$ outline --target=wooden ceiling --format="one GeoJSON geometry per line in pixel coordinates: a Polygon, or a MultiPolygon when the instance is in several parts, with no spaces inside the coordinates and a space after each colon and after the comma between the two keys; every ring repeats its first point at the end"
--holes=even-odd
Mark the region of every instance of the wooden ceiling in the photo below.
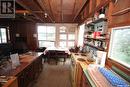
{"type": "Polygon", "coordinates": [[[87,1],[88,0],[16,0],[17,3],[27,10],[26,12],[29,11],[29,13],[35,16],[35,19],[42,21],[40,22],[53,23],[74,23],[76,18],[87,1]],[[47,17],[45,17],[45,13],[47,13],[47,17]]]}

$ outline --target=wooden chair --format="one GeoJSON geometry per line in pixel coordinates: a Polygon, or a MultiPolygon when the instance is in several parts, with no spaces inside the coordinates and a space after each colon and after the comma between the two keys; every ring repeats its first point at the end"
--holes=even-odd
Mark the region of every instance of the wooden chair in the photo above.
{"type": "Polygon", "coordinates": [[[46,53],[47,61],[49,64],[51,59],[52,59],[56,61],[56,65],[58,61],[58,59],[56,55],[56,51],[54,50],[50,50],[46,53]]]}
{"type": "Polygon", "coordinates": [[[64,52],[66,51],[55,51],[56,55],[56,56],[58,59],[63,58],[64,58],[64,61],[62,62],[65,62],[68,55],[66,55],[68,54],[64,52]]]}

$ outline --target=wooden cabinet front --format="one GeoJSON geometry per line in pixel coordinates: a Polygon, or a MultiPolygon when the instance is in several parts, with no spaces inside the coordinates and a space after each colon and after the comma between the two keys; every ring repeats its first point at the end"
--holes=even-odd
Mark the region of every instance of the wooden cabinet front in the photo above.
{"type": "Polygon", "coordinates": [[[18,79],[18,87],[27,87],[29,84],[30,83],[37,78],[40,73],[42,70],[42,58],[40,57],[36,59],[34,60],[36,61],[34,61],[29,65],[21,72],[17,75],[18,79]]]}
{"type": "Polygon", "coordinates": [[[81,85],[80,87],[92,87],[89,82],[87,78],[83,72],[82,76],[81,85]]]}

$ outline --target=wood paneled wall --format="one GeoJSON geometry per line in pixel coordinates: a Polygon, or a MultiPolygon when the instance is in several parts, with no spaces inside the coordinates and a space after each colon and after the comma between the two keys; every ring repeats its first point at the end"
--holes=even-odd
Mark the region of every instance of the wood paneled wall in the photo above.
{"type": "MultiPolygon", "coordinates": [[[[112,30],[113,27],[129,26],[130,26],[130,17],[129,19],[130,15],[130,11],[126,11],[126,12],[123,10],[130,8],[130,0],[124,0],[126,1],[122,0],[118,0],[117,3],[113,4],[115,3],[111,2],[109,3],[108,16],[108,33],[110,34],[112,30]]],[[[117,67],[121,70],[123,71],[128,75],[130,75],[130,69],[122,65],[115,61],[108,58],[107,57],[107,61],[106,64],[110,67],[114,66],[113,65],[117,67]]],[[[109,49],[110,40],[107,48],[109,49]]]]}
{"type": "MultiPolygon", "coordinates": [[[[107,33],[108,35],[106,36],[110,37],[110,34],[113,27],[129,26],[130,26],[130,0],[88,0],[88,3],[87,4],[82,11],[79,16],[78,19],[79,22],[77,23],[83,24],[81,23],[86,23],[87,19],[92,18],[96,12],[100,10],[101,8],[106,6],[106,10],[105,14],[108,22],[108,33],[107,33]],[[86,9],[86,7],[90,7],[88,8],[89,12],[84,10],[86,9]],[[84,12],[85,11],[85,13],[88,15],[81,14],[84,12]],[[114,1],[118,1],[116,2],[114,4],[114,1]],[[82,17],[83,15],[83,19],[82,17]]],[[[111,69],[112,64],[113,65],[117,67],[121,70],[125,72],[126,74],[130,75],[129,72],[130,74],[130,69],[129,69],[126,67],[120,64],[113,60],[110,60],[108,57],[107,60],[106,65],[108,65],[111,69]]],[[[109,45],[109,40],[107,40],[106,43],[108,43],[107,51],[108,53],[109,45]]]]}
{"type": "MultiPolygon", "coordinates": [[[[37,36],[37,23],[33,22],[21,21],[14,21],[10,20],[8,21],[0,21],[0,25],[3,26],[9,26],[10,30],[11,40],[12,43],[15,43],[16,35],[17,34],[21,35],[19,36],[21,37],[25,37],[27,46],[28,46],[29,50],[34,50],[38,48],[38,42],[37,37],[34,36],[35,33],[37,36]]],[[[58,48],[59,44],[59,31],[60,27],[64,25],[65,26],[66,26],[68,34],[69,33],[73,33],[74,31],[76,35],[75,44],[77,43],[77,36],[78,38],[77,34],[78,34],[77,28],[77,24],[75,23],[76,24],[72,23],[63,23],[65,24],[60,23],[52,24],[54,23],[47,24],[43,23],[39,23],[39,24],[44,25],[51,25],[56,26],[57,33],[56,36],[56,43],[57,41],[56,45],[58,48]]]]}
{"type": "Polygon", "coordinates": [[[129,8],[130,10],[130,0],[124,0],[126,1],[122,0],[118,0],[117,3],[113,4],[115,3],[111,2],[109,4],[109,14],[108,12],[109,16],[108,18],[109,20],[108,27],[110,28],[120,26],[125,26],[130,25],[130,17],[129,19],[130,15],[130,11],[126,11],[126,13],[124,10],[129,8]]]}
{"type": "MultiPolygon", "coordinates": [[[[15,22],[15,29],[14,27],[15,32],[14,30],[15,34],[18,33],[21,35],[19,36],[25,37],[27,42],[26,42],[29,49],[31,50],[35,50],[37,47],[37,38],[33,36],[35,35],[33,34],[36,34],[36,23],[32,22],[15,22]]],[[[11,33],[13,33],[12,31],[11,33]]]]}
{"type": "Polygon", "coordinates": [[[7,20],[3,21],[0,21],[0,26],[8,26],[10,30],[10,33],[11,43],[15,43],[16,35],[16,34],[20,34],[20,37],[24,37],[26,39],[26,43],[28,47],[28,49],[33,50],[34,50],[38,47],[37,42],[37,38],[32,35],[35,34],[36,34],[36,23],[34,22],[20,21],[14,21],[10,20],[6,21],[7,20]]]}

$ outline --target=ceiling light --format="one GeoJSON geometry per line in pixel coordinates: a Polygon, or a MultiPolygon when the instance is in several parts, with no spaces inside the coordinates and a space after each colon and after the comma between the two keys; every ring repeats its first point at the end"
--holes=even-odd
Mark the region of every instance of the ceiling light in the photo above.
{"type": "Polygon", "coordinates": [[[46,19],[48,14],[46,13],[44,13],[44,14],[44,15],[46,19]]]}
{"type": "Polygon", "coordinates": [[[23,15],[26,16],[26,13],[24,11],[23,15]]]}

